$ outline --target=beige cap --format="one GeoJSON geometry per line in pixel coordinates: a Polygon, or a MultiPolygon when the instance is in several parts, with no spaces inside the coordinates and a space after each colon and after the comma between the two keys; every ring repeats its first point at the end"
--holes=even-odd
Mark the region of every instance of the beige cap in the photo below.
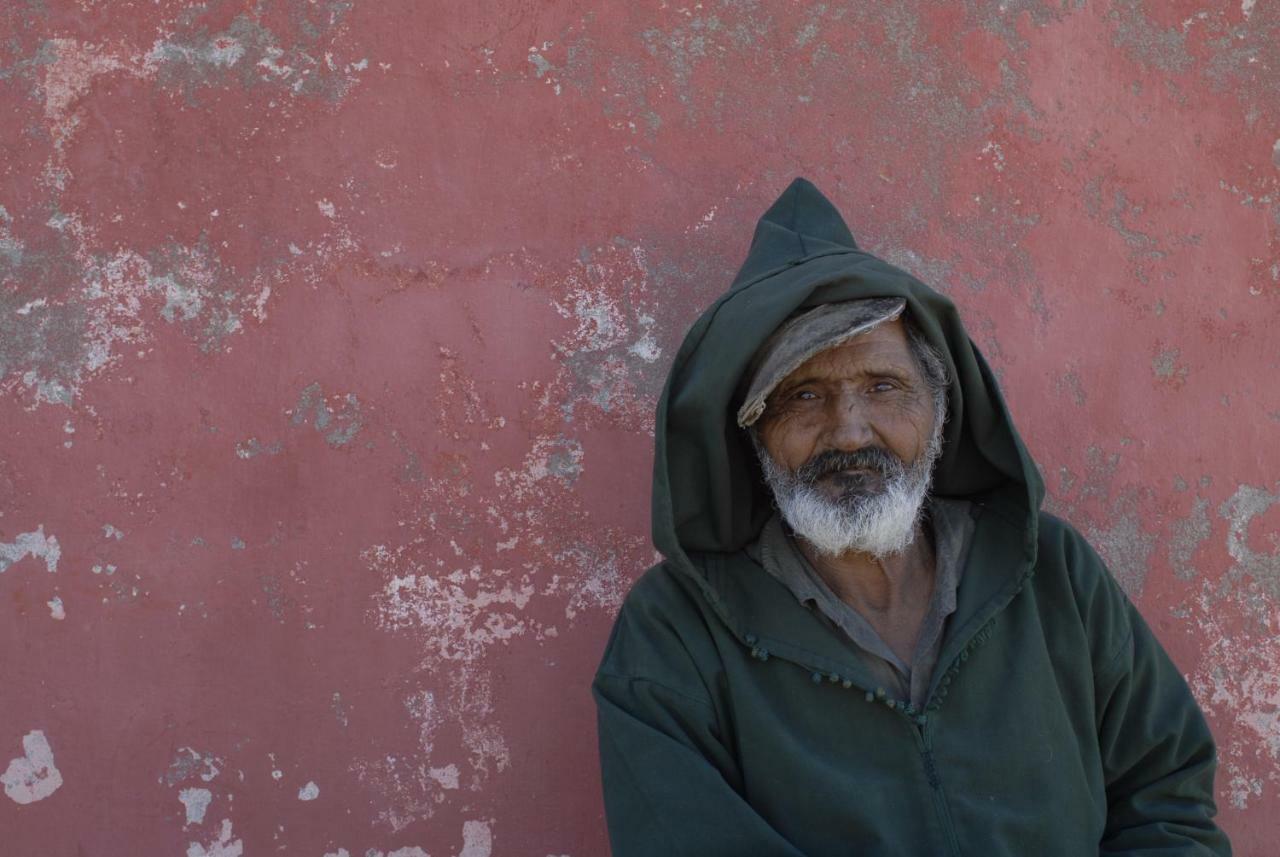
{"type": "Polygon", "coordinates": [[[737,413],[737,424],[744,428],[754,424],[765,411],[767,398],[779,383],[817,353],[842,344],[882,323],[899,317],[905,309],[906,301],[902,298],[866,298],[821,305],[787,320],[769,337],[757,352],[746,375],[751,379],[744,401],[737,413]]]}

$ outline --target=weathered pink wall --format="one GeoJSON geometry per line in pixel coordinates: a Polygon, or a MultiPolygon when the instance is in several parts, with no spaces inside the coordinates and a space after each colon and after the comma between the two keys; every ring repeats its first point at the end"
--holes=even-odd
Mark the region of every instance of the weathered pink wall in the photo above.
{"type": "Polygon", "coordinates": [[[1273,855],[1280,804],[1280,180],[1280,5],[1273,2],[707,2],[684,5],[490,0],[451,4],[380,0],[213,0],[205,4],[17,0],[0,5],[0,649],[0,851],[52,855],[597,855],[606,853],[588,682],[618,602],[653,555],[646,537],[652,406],[683,329],[727,284],[761,211],[796,173],[812,177],[842,208],[863,244],[951,293],[996,367],[1059,510],[1093,539],[1187,674],[1221,741],[1221,817],[1242,855],[1273,855]]]}

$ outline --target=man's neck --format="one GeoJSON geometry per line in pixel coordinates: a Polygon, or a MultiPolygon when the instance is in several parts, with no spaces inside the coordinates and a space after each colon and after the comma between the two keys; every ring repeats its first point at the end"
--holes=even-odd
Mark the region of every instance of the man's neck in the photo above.
{"type": "Polygon", "coordinates": [[[918,525],[911,545],[900,554],[879,558],[867,553],[851,551],[835,556],[821,555],[803,538],[796,539],[800,551],[836,595],[874,623],[877,618],[891,622],[918,614],[921,618],[932,593],[936,566],[934,549],[922,526],[918,525]]]}

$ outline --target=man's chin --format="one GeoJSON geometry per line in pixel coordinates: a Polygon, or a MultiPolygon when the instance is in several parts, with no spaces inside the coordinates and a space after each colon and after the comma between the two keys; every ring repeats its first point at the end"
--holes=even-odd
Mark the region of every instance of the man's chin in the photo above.
{"type": "Polygon", "coordinates": [[[836,473],[820,479],[815,487],[825,500],[846,509],[850,509],[883,493],[884,489],[884,481],[876,474],[858,474],[836,473]]]}

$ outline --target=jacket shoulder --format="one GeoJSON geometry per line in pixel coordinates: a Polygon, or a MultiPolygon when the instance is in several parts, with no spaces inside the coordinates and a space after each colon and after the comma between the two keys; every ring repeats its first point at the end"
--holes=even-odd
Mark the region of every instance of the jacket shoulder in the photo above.
{"type": "Polygon", "coordinates": [[[631,587],[618,614],[597,673],[597,680],[603,677],[647,680],[691,696],[709,699],[707,676],[718,670],[720,663],[716,638],[718,621],[701,589],[689,574],[663,562],[648,569],[631,587]]]}
{"type": "Polygon", "coordinates": [[[1100,555],[1082,534],[1068,522],[1047,512],[1040,512],[1038,538],[1037,580],[1042,586],[1052,586],[1054,581],[1064,588],[1089,639],[1095,666],[1100,667],[1110,663],[1115,653],[1128,644],[1133,632],[1131,617],[1136,610],[1100,555]]]}
{"type": "Polygon", "coordinates": [[[1046,548],[1055,549],[1071,549],[1079,542],[1085,542],[1084,537],[1066,520],[1042,509],[1038,516],[1038,534],[1039,544],[1042,551],[1046,548]]]}
{"type": "Polygon", "coordinates": [[[1104,594],[1098,590],[1117,589],[1117,594],[1124,595],[1099,553],[1076,528],[1065,520],[1048,512],[1040,511],[1038,526],[1038,572],[1048,569],[1057,570],[1066,575],[1074,591],[1079,595],[1087,596],[1104,594]]]}

